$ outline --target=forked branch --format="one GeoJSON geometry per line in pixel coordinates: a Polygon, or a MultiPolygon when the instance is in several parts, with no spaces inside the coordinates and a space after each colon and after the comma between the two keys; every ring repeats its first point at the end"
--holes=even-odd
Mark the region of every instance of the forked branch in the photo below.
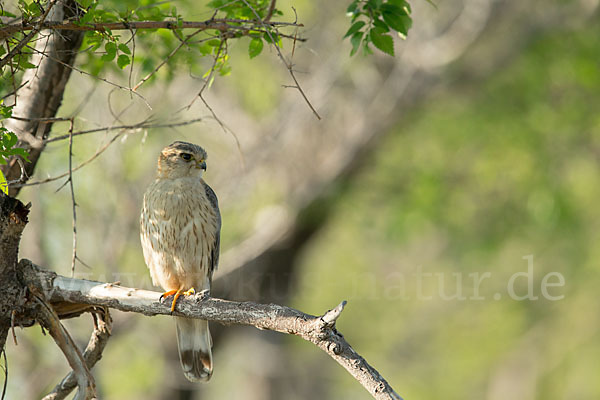
{"type": "Polygon", "coordinates": [[[236,302],[213,298],[201,294],[180,299],[175,313],[171,313],[169,304],[160,302],[161,293],[119,286],[112,284],[64,277],[38,267],[27,260],[21,260],[18,267],[24,282],[30,289],[40,291],[60,316],[66,304],[71,308],[75,304],[99,307],[108,307],[123,311],[134,312],[149,316],[160,315],[172,315],[203,319],[229,325],[243,325],[295,335],[315,344],[346,369],[375,399],[386,400],[402,400],[383,377],[362,357],[357,353],[336,329],[335,324],[345,305],[346,301],[321,316],[313,316],[291,308],[274,304],[261,304],[249,302],[236,302]]]}

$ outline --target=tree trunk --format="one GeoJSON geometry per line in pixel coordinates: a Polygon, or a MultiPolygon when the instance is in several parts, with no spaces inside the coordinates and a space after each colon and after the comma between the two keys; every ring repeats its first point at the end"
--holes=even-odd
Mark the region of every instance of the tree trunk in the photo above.
{"type": "MultiPolygon", "coordinates": [[[[60,33],[47,31],[42,31],[36,43],[34,53],[30,62],[40,68],[27,69],[24,73],[22,82],[26,83],[16,94],[13,115],[22,119],[8,119],[5,127],[16,133],[19,139],[18,146],[28,149],[30,153],[30,163],[25,163],[25,180],[32,175],[38,160],[45,146],[43,140],[48,136],[53,123],[47,119],[55,117],[62,101],[65,88],[83,38],[83,32],[73,31],[60,33]]],[[[69,0],[55,4],[48,19],[60,21],[73,15],[75,11],[76,2],[69,0]]],[[[22,173],[21,168],[14,156],[8,164],[1,167],[2,171],[8,181],[19,179],[22,173]]],[[[9,195],[15,197],[21,189],[13,185],[9,190],[9,195]]]]}
{"type": "Polygon", "coordinates": [[[20,201],[5,195],[1,190],[0,192],[0,286],[2,295],[0,297],[0,351],[4,349],[7,334],[11,326],[11,318],[13,310],[19,305],[21,289],[17,283],[16,274],[16,269],[18,262],[18,251],[21,234],[27,222],[27,216],[29,212],[28,206],[24,206],[20,201]]]}

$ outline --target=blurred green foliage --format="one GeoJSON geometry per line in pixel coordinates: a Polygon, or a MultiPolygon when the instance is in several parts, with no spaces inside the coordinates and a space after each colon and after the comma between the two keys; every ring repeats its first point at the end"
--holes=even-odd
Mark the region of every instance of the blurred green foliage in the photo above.
{"type": "MultiPolygon", "coordinates": [[[[594,399],[600,397],[600,383],[591,377],[600,374],[599,354],[600,304],[597,294],[600,277],[598,265],[600,176],[598,169],[600,149],[600,73],[598,59],[600,52],[600,29],[597,25],[586,29],[556,32],[533,41],[524,52],[487,81],[460,80],[448,90],[428,99],[423,107],[411,111],[410,116],[384,140],[340,201],[333,219],[314,241],[301,264],[301,282],[294,306],[309,312],[320,313],[324,305],[335,306],[342,298],[350,301],[338,325],[349,341],[379,370],[405,398],[422,399],[506,398],[543,399],[594,399]],[[539,299],[515,301],[508,293],[509,280],[516,272],[527,272],[527,255],[533,255],[533,293],[539,299]],[[548,288],[550,296],[564,296],[563,300],[549,301],[540,290],[545,275],[556,271],[564,276],[565,286],[548,288]],[[490,272],[476,293],[469,274],[490,272]]],[[[361,399],[366,397],[342,369],[333,369],[330,376],[337,381],[327,398],[361,399]]],[[[515,279],[515,294],[527,294],[526,278],[515,279]]],[[[297,352],[307,357],[303,342],[296,344],[297,352]]]]}

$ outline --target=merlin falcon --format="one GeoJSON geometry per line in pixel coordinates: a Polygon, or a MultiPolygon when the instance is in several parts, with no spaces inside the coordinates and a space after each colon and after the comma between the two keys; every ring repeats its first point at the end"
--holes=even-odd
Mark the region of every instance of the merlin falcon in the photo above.
{"type": "MultiPolygon", "coordinates": [[[[140,222],[140,234],[144,257],[154,285],[160,285],[165,291],[163,297],[174,295],[170,311],[175,311],[177,298],[182,294],[188,295],[198,291],[210,290],[212,275],[219,262],[221,218],[217,198],[213,190],[201,179],[206,167],[207,152],[202,148],[194,144],[178,141],[164,148],[159,155],[156,180],[145,191],[140,222]]],[[[209,330],[208,322],[204,320],[175,317],[178,347],[182,368],[187,379],[193,382],[208,381],[212,375],[213,367],[211,347],[212,341],[209,330]]]]}

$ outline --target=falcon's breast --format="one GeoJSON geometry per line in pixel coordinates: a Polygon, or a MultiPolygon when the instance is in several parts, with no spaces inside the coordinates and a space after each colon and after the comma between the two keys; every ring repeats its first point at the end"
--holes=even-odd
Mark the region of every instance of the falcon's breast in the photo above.
{"type": "Polygon", "coordinates": [[[193,287],[199,290],[208,289],[213,272],[217,265],[220,239],[220,215],[216,198],[211,188],[201,179],[190,177],[175,179],[157,179],[147,190],[144,197],[141,219],[141,239],[145,261],[148,266],[154,284],[162,286],[166,290],[179,289],[186,290],[193,287]]]}

